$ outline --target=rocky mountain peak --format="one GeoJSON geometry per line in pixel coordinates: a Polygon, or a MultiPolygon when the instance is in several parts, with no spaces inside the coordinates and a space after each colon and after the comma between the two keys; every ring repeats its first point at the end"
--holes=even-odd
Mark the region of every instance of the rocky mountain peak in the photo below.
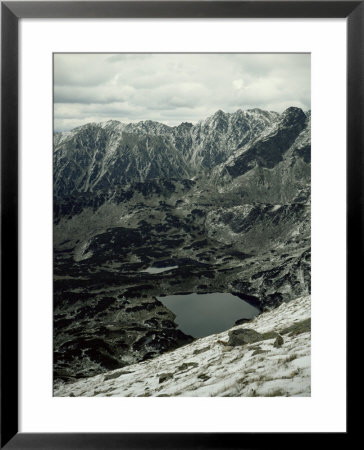
{"type": "Polygon", "coordinates": [[[303,125],[306,119],[306,116],[302,109],[301,109],[297,107],[289,107],[282,113],[281,120],[282,125],[287,126],[294,126],[300,123],[303,125]]]}
{"type": "Polygon", "coordinates": [[[182,123],[175,127],[175,128],[180,129],[191,129],[193,126],[193,124],[189,122],[182,122],[182,123]]]}
{"type": "Polygon", "coordinates": [[[113,119],[112,119],[110,120],[109,120],[105,122],[100,123],[100,125],[108,126],[112,126],[119,125],[121,122],[117,120],[113,119]]]}
{"type": "Polygon", "coordinates": [[[220,109],[214,113],[212,117],[216,120],[217,119],[225,119],[228,115],[228,113],[226,113],[220,109]]]}
{"type": "Polygon", "coordinates": [[[307,125],[307,117],[300,108],[292,107],[284,111],[277,121],[273,120],[270,127],[268,126],[264,131],[249,143],[243,146],[240,152],[236,152],[222,168],[219,173],[226,171],[234,178],[242,175],[258,167],[273,168],[282,161],[284,153],[288,151],[301,132],[307,125]]]}
{"type": "Polygon", "coordinates": [[[216,129],[220,131],[226,132],[227,130],[229,119],[229,114],[221,110],[219,110],[213,114],[206,119],[206,120],[202,122],[203,127],[205,128],[209,128],[216,129]]]}

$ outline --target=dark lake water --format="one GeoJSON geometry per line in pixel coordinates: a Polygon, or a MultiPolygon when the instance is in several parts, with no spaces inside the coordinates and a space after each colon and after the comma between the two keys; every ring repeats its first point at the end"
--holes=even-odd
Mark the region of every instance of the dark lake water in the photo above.
{"type": "Polygon", "coordinates": [[[238,297],[228,293],[221,293],[199,294],[194,293],[186,295],[174,295],[162,297],[157,297],[162,303],[176,315],[175,321],[183,332],[196,338],[206,336],[224,331],[232,327],[237,320],[243,318],[252,319],[259,313],[259,309],[251,305],[238,297]]]}

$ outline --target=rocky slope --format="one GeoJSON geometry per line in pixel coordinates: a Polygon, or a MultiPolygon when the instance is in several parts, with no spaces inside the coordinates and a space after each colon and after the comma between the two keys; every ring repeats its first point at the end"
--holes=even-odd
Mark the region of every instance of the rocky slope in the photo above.
{"type": "Polygon", "coordinates": [[[219,396],[310,396],[310,374],[311,370],[310,357],[311,336],[310,313],[310,297],[302,297],[283,304],[276,309],[262,314],[247,324],[235,327],[229,331],[199,339],[192,343],[154,359],[69,384],[58,383],[54,396],[109,396],[156,396],[160,397],[179,396],[194,396],[198,397],[219,396]]]}
{"type": "Polygon", "coordinates": [[[195,125],[186,123],[173,127],[149,121],[126,125],[116,121],[86,125],[66,133],[57,133],[54,138],[54,374],[56,380],[72,380],[153,358],[166,351],[191,342],[193,338],[177,328],[174,315],[155,297],[183,293],[231,292],[264,310],[310,293],[310,114],[290,107],[281,115],[260,110],[240,111],[230,115],[220,111],[195,125]],[[161,274],[144,272],[149,267],[175,267],[161,274]]]}

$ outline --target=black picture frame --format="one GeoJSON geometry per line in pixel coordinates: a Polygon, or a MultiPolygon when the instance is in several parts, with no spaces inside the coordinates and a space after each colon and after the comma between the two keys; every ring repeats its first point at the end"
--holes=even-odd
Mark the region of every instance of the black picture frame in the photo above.
{"type": "MultiPolygon", "coordinates": [[[[1,2],[1,88],[2,92],[1,115],[1,449],[156,449],[212,448],[216,449],[239,448],[259,448],[280,443],[280,447],[297,445],[297,434],[285,434],[283,442],[281,434],[230,433],[18,433],[18,261],[18,127],[18,21],[22,18],[245,18],[346,18],[347,22],[347,305],[353,298],[363,271],[363,190],[364,98],[364,1],[237,1],[108,1],[35,2],[10,1],[1,2]]],[[[321,439],[327,443],[327,436],[321,433],[315,435],[315,445],[319,445],[321,439]]],[[[336,433],[336,444],[348,437],[349,427],[347,433],[336,433]]],[[[307,433],[300,436],[300,445],[307,443],[311,436],[307,433]]]]}

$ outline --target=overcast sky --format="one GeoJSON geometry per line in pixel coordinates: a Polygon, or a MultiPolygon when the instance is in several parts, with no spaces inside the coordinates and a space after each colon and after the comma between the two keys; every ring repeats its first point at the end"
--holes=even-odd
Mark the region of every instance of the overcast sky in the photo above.
{"type": "Polygon", "coordinates": [[[101,122],[112,119],[127,123],[145,120],[155,120],[170,125],[177,125],[184,121],[195,123],[220,109],[226,112],[233,112],[239,109],[258,108],[280,112],[290,106],[297,106],[305,110],[310,109],[310,54],[55,54],[54,59],[54,131],[68,130],[89,122],[101,122]]]}

